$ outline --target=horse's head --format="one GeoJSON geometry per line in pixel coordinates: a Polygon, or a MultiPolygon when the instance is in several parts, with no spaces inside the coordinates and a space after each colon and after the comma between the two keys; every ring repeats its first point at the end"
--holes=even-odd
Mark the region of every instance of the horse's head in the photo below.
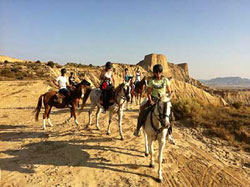
{"type": "Polygon", "coordinates": [[[170,100],[171,94],[159,94],[159,99],[157,103],[156,102],[155,113],[158,117],[159,122],[160,121],[162,127],[166,127],[170,122],[169,119],[171,111],[171,105],[172,107],[170,100]]]}
{"type": "Polygon", "coordinates": [[[123,93],[127,100],[128,102],[130,100],[131,96],[131,87],[130,83],[125,83],[123,89],[123,93]]]}
{"type": "Polygon", "coordinates": [[[129,101],[131,97],[131,87],[129,83],[127,82],[123,82],[125,83],[120,84],[117,88],[116,90],[117,94],[121,96],[122,97],[126,98],[127,101],[129,101]]]}
{"type": "Polygon", "coordinates": [[[84,87],[89,86],[91,85],[89,81],[88,83],[88,81],[84,79],[81,81],[81,85],[86,86],[84,87]]]}

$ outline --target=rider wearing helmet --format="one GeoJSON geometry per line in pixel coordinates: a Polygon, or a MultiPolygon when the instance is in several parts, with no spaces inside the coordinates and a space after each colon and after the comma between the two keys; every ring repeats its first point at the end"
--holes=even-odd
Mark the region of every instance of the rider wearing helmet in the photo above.
{"type": "Polygon", "coordinates": [[[58,76],[54,81],[53,79],[53,83],[59,88],[59,93],[60,93],[66,97],[66,100],[69,107],[71,107],[71,104],[72,100],[70,96],[70,92],[67,87],[71,87],[68,82],[68,80],[66,76],[66,72],[67,72],[65,68],[61,69],[61,76],[58,76]]]}
{"type": "Polygon", "coordinates": [[[124,79],[125,82],[130,82],[132,80],[133,76],[129,75],[128,70],[128,68],[125,68],[125,72],[124,79]]]}
{"type": "MultiPolygon", "coordinates": [[[[153,68],[153,77],[149,82],[148,86],[147,95],[148,99],[145,104],[143,104],[140,108],[140,113],[138,119],[136,132],[135,130],[134,134],[135,136],[139,136],[139,131],[142,125],[144,125],[145,122],[148,114],[151,109],[151,108],[159,98],[159,94],[169,93],[170,95],[171,91],[170,86],[170,81],[162,75],[163,69],[162,65],[160,64],[156,64],[153,68]]],[[[170,143],[173,143],[174,145],[174,141],[171,135],[169,137],[170,143]]]]}
{"type": "Polygon", "coordinates": [[[112,68],[113,66],[111,62],[107,62],[105,65],[105,69],[102,71],[100,76],[101,84],[100,88],[101,88],[103,95],[103,104],[104,110],[103,112],[105,113],[109,106],[109,100],[111,95],[112,89],[112,88],[115,84],[114,76],[113,75],[112,68]]]}
{"type": "Polygon", "coordinates": [[[74,74],[73,72],[70,72],[69,83],[71,86],[75,86],[76,84],[74,74]]]}

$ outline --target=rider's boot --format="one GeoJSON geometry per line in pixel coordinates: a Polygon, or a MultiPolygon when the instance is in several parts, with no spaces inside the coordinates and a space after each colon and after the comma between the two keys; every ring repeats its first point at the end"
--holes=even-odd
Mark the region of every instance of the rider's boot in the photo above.
{"type": "Polygon", "coordinates": [[[147,103],[145,104],[140,107],[140,111],[139,116],[137,122],[137,127],[133,134],[134,136],[139,137],[140,135],[140,129],[144,124],[146,122],[147,114],[148,112],[144,110],[147,106],[147,103]]]}

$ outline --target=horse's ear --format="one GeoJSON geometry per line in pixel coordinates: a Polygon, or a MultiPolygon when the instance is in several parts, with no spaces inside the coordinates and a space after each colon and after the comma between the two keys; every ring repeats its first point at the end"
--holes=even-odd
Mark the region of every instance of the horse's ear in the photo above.
{"type": "Polygon", "coordinates": [[[169,80],[169,82],[172,78],[172,76],[168,78],[169,80]]]}
{"type": "Polygon", "coordinates": [[[161,96],[161,93],[158,93],[159,98],[161,98],[162,94],[161,96]]]}

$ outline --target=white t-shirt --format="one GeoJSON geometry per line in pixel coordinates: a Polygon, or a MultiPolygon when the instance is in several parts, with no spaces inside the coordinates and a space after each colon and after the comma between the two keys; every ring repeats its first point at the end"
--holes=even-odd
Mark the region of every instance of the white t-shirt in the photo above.
{"type": "Polygon", "coordinates": [[[57,77],[56,81],[58,82],[59,86],[60,89],[64,88],[68,88],[66,86],[66,84],[68,81],[67,77],[62,76],[58,76],[60,77],[57,77]]]}

